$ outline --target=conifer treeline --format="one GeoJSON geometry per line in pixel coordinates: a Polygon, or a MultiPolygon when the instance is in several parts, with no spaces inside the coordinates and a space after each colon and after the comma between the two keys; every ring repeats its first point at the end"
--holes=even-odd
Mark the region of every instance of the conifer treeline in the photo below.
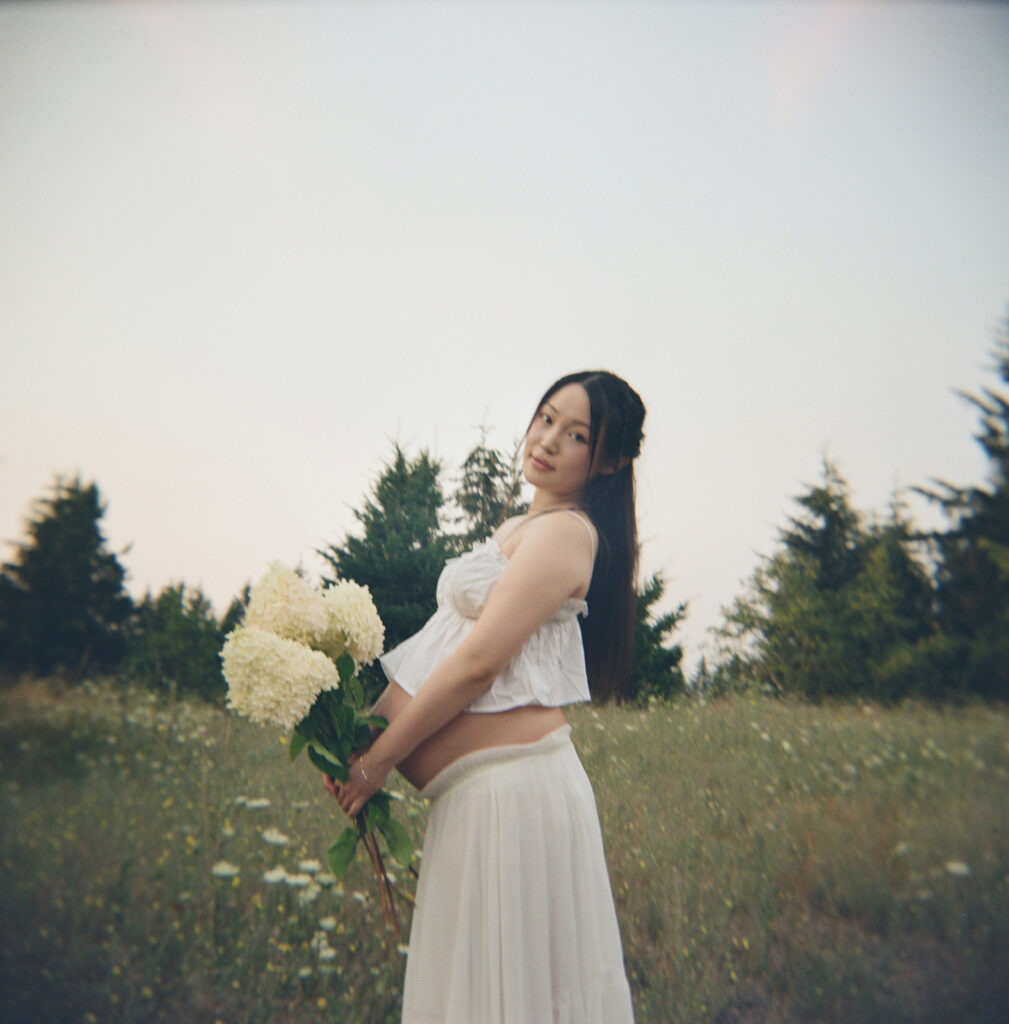
{"type": "MultiPolygon", "coordinates": [[[[883,518],[854,510],[846,481],[833,463],[825,459],[821,481],[796,498],[798,510],[780,532],[778,548],[759,565],[742,593],[725,612],[715,664],[702,662],[691,685],[710,694],[753,687],[815,699],[859,697],[891,701],[908,696],[1009,698],[1009,394],[995,386],[962,396],[979,412],[978,439],[989,461],[988,480],[973,487],[938,481],[917,490],[939,504],[948,517],[947,529],[926,535],[917,530],[898,497],[883,518]]],[[[57,478],[49,495],[34,504],[24,539],[0,572],[0,679],[58,672],[73,680],[95,672],[121,674],[174,695],[188,691],[219,700],[225,691],[217,657],[224,636],[240,619],[248,591],[235,599],[220,620],[200,590],[178,583],[134,603],[124,589],[125,571],[100,530],[105,508],[95,483],[57,478]]],[[[490,534],[503,514],[519,512],[517,461],[488,446],[484,434],[466,458],[450,498],[444,494],[442,465],[425,450],[411,460],[397,445],[356,517],[358,530],[319,552],[334,577],[350,578],[370,588],[386,627],[389,647],[414,632],[434,610],[435,583],[445,560],[490,534]]],[[[687,612],[686,604],[659,613],[666,581],[657,573],[639,586],[633,699],[668,698],[685,690],[681,647],[671,638],[687,612]]],[[[1009,385],[1009,317],[993,345],[995,371],[1002,385],[1009,385]]],[[[375,671],[372,690],[382,683],[375,671]]]]}
{"type": "MultiPolygon", "coordinates": [[[[26,539],[17,545],[15,556],[0,572],[0,679],[10,682],[23,673],[38,675],[62,674],[70,682],[91,673],[114,673],[174,697],[185,692],[220,701],[226,692],[217,657],[226,634],[239,622],[248,599],[248,585],[219,621],[202,590],[178,582],[133,603],[125,588],[125,572],[116,554],[110,552],[100,524],[106,509],[95,483],[56,478],[49,495],[36,502],[28,522],[26,539]]],[[[525,510],[517,495],[519,479],[514,460],[489,447],[483,434],[462,465],[461,476],[450,499],[443,493],[443,467],[424,450],[411,460],[397,445],[360,510],[354,512],[359,530],[319,552],[336,578],[352,579],[370,588],[385,625],[388,647],[417,630],[434,610],[436,583],[445,561],[491,533],[503,515],[525,510]]],[[[649,580],[638,597],[640,659],[635,679],[635,694],[669,697],[683,690],[682,650],[668,638],[686,610],[652,615],[665,586],[658,575],[649,580]]],[[[373,696],[382,683],[378,668],[365,673],[373,696]]]]}
{"type": "MultiPolygon", "coordinates": [[[[941,506],[949,522],[947,530],[925,534],[915,528],[898,498],[882,521],[861,514],[851,506],[847,484],[833,463],[825,460],[821,482],[796,499],[801,510],[780,533],[778,549],[757,568],[742,595],[725,611],[721,654],[712,670],[702,665],[702,685],[716,691],[756,685],[776,692],[813,698],[857,696],[890,701],[910,696],[1009,698],[1009,393],[988,386],[978,394],[960,393],[979,413],[978,439],[990,464],[987,483],[967,487],[939,481],[915,490],[941,506]]],[[[994,370],[1002,385],[1009,385],[1009,318],[993,344],[994,370]]]]}

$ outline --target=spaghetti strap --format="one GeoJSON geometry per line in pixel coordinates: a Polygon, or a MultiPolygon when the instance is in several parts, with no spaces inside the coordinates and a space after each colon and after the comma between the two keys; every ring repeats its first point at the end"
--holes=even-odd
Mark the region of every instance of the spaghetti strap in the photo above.
{"type": "Polygon", "coordinates": [[[567,511],[578,519],[586,529],[589,534],[592,551],[592,560],[594,564],[596,554],[596,536],[593,528],[582,513],[575,509],[563,509],[563,511],[567,511]]]}
{"type": "Polygon", "coordinates": [[[594,528],[585,514],[576,509],[568,507],[547,509],[532,515],[527,514],[517,525],[510,529],[502,541],[509,539],[531,520],[543,515],[559,512],[568,512],[577,518],[585,528],[589,535],[592,553],[592,562],[594,566],[597,550],[597,541],[594,528]]]}

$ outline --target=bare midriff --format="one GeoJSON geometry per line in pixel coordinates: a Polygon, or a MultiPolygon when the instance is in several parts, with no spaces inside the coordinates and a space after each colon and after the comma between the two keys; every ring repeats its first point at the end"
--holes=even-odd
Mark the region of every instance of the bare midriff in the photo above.
{"type": "MultiPolygon", "coordinates": [[[[562,708],[530,705],[492,713],[461,713],[415,748],[396,768],[415,787],[421,789],[446,767],[461,756],[486,748],[536,742],[567,723],[562,708]]],[[[376,711],[392,722],[413,698],[393,682],[387,688],[376,711]]]]}

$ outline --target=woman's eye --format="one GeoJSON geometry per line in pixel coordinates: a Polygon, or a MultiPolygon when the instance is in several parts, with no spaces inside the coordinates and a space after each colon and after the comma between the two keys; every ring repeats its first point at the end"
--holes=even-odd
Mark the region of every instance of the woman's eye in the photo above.
{"type": "Polygon", "coordinates": [[[545,412],[541,414],[542,421],[549,426],[552,422],[552,420],[549,414],[545,412]]]}
{"type": "Polygon", "coordinates": [[[587,439],[582,433],[578,432],[574,432],[571,436],[576,442],[581,443],[587,443],[587,439]]]}

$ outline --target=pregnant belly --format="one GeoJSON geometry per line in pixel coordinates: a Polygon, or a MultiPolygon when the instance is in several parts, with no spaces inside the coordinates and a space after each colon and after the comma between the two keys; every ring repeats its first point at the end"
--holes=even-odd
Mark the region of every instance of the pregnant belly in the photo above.
{"type": "MultiPolygon", "coordinates": [[[[567,723],[563,711],[555,707],[526,706],[495,713],[462,713],[423,742],[396,767],[402,776],[416,788],[421,789],[446,767],[458,758],[473,751],[490,747],[535,742],[567,723]]],[[[392,723],[413,698],[393,682],[383,696],[381,713],[392,723]]]]}

